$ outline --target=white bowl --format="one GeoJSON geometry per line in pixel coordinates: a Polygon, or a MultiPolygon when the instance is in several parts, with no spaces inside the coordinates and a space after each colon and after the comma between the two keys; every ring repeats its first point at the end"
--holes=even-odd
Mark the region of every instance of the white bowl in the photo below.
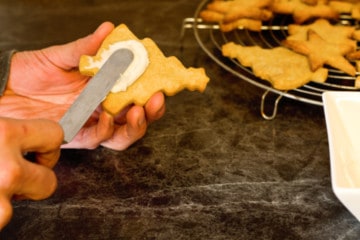
{"type": "Polygon", "coordinates": [[[360,221],[360,92],[333,92],[325,92],[322,97],[323,99],[326,123],[329,143],[332,188],[336,196],[349,211],[360,221]]]}

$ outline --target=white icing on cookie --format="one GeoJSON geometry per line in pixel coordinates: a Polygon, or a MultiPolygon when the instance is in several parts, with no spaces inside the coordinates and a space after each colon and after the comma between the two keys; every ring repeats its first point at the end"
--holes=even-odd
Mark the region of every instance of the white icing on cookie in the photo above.
{"type": "Polygon", "coordinates": [[[91,58],[87,68],[91,69],[92,68],[98,68],[100,69],[105,62],[110,56],[116,50],[125,48],[130,50],[134,54],[134,58],[132,62],[124,73],[120,75],[119,79],[116,82],[114,86],[110,92],[115,93],[122,91],[126,91],[126,89],[140,77],[146,69],[149,63],[149,59],[147,51],[143,44],[141,42],[134,40],[128,40],[126,41],[117,42],[108,46],[108,48],[102,51],[100,56],[101,60],[99,61],[94,61],[91,58]]]}

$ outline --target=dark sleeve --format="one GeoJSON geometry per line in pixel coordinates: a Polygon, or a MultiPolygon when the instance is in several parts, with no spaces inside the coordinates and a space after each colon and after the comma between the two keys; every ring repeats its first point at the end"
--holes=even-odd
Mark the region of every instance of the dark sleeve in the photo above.
{"type": "Polygon", "coordinates": [[[0,96],[2,96],[5,90],[8,80],[10,68],[11,59],[13,55],[16,51],[14,50],[10,50],[6,51],[1,51],[0,54],[0,96]]]}

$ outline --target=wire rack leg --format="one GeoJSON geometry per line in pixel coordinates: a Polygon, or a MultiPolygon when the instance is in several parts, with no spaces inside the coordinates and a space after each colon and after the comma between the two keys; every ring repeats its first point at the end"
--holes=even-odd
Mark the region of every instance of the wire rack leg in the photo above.
{"type": "Polygon", "coordinates": [[[278,108],[279,101],[280,101],[283,96],[284,95],[279,95],[274,102],[273,109],[271,115],[266,114],[265,111],[265,103],[268,95],[270,91],[268,89],[267,92],[266,90],[262,96],[261,105],[261,114],[264,119],[269,120],[273,120],[276,116],[278,108]]]}

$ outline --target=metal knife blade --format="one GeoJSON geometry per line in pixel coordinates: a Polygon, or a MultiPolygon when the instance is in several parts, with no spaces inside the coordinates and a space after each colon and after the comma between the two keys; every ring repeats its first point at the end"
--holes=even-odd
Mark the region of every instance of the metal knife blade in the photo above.
{"type": "Polygon", "coordinates": [[[133,60],[134,57],[132,51],[125,49],[119,49],[112,54],[95,75],[89,81],[84,89],[80,94],[75,101],[67,111],[59,122],[64,131],[64,144],[72,141],[75,136],[110,91],[119,77],[124,73],[133,60]]]}

